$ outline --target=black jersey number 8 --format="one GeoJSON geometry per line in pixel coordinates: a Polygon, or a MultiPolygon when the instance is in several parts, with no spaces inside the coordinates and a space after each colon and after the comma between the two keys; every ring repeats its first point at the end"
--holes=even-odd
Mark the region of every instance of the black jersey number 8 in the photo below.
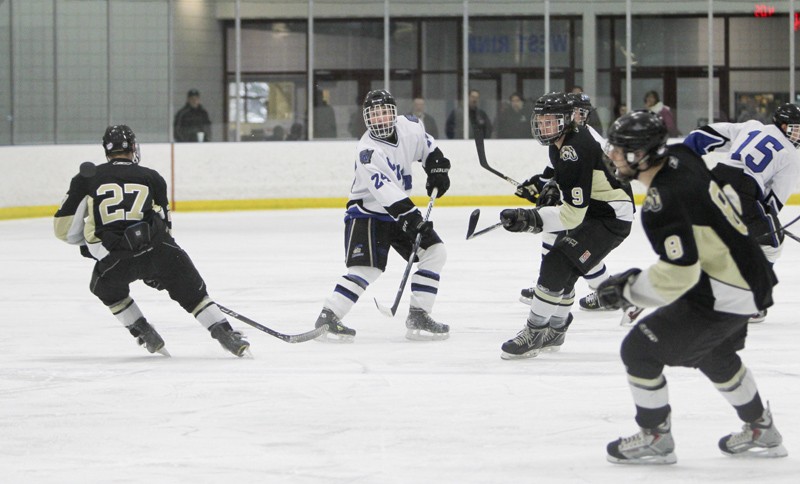
{"type": "Polygon", "coordinates": [[[103,225],[122,220],[142,220],[144,216],[143,209],[149,194],[149,187],[141,184],[127,183],[123,185],[109,183],[98,186],[97,193],[97,197],[108,194],[111,195],[101,201],[98,208],[103,225]],[[123,204],[125,194],[135,194],[134,200],[129,211],[123,204]]]}

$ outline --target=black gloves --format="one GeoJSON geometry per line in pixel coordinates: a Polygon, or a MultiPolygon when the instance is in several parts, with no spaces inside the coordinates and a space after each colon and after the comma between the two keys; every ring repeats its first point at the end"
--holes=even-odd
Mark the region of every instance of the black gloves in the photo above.
{"type": "Polygon", "coordinates": [[[419,210],[415,210],[400,217],[398,221],[400,224],[402,231],[409,235],[412,239],[419,235],[424,236],[430,233],[433,229],[433,222],[424,220],[419,210]]]}
{"type": "Polygon", "coordinates": [[[559,204],[561,200],[561,193],[557,183],[553,180],[550,180],[542,187],[539,195],[536,201],[537,207],[555,206],[559,204]]]}
{"type": "Polygon", "coordinates": [[[541,175],[536,175],[531,178],[518,185],[514,195],[526,199],[532,203],[536,203],[540,192],[540,188],[545,184],[541,181],[541,175]]]}
{"type": "Polygon", "coordinates": [[[642,271],[637,268],[632,268],[622,273],[614,275],[610,277],[599,285],[596,291],[599,303],[603,307],[614,309],[627,308],[635,305],[623,297],[623,291],[625,286],[634,281],[636,276],[642,271]]]}
{"type": "Polygon", "coordinates": [[[542,232],[543,228],[543,223],[541,217],[536,209],[527,209],[518,208],[514,209],[504,209],[500,214],[500,220],[507,231],[514,232],[527,232],[536,234],[542,232]]]}
{"type": "Polygon", "coordinates": [[[443,157],[441,152],[438,148],[429,155],[425,162],[424,169],[428,175],[426,183],[427,196],[431,196],[433,189],[437,187],[438,191],[437,198],[441,197],[449,188],[450,182],[448,173],[451,167],[451,163],[448,159],[443,157]]]}

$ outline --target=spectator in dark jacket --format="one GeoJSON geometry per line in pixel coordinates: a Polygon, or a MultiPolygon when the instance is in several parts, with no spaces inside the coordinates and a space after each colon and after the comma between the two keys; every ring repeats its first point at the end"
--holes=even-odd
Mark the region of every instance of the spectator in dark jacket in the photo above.
{"type": "Polygon", "coordinates": [[[187,94],[187,102],[176,114],[174,120],[174,137],[176,142],[206,142],[211,140],[210,119],[208,113],[200,103],[200,95],[198,89],[190,89],[187,94]]]}
{"type": "MultiPolygon", "coordinates": [[[[480,96],[479,90],[471,89],[468,96],[469,110],[469,130],[470,138],[474,138],[474,126],[482,130],[484,138],[491,138],[492,132],[492,123],[486,112],[478,107],[480,96]]],[[[446,121],[445,130],[448,139],[463,139],[463,109],[459,107],[451,112],[446,121]]]]}
{"type": "Polygon", "coordinates": [[[524,99],[520,93],[514,91],[509,98],[509,103],[503,107],[497,118],[497,138],[514,139],[524,139],[531,138],[531,129],[529,113],[525,108],[524,99]]]}

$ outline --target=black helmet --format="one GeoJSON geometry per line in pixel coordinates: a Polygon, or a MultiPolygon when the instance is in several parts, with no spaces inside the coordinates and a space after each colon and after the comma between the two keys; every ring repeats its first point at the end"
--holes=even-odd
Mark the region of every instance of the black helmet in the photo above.
{"type": "MultiPolygon", "coordinates": [[[[609,148],[621,148],[625,155],[625,159],[629,167],[638,173],[642,169],[641,164],[646,161],[651,160],[644,169],[651,167],[662,156],[668,137],[668,132],[661,117],[648,110],[638,110],[618,118],[610,127],[607,136],[609,148]]],[[[627,181],[636,177],[623,175],[616,171],[615,175],[619,180],[627,181]]]]}
{"type": "Polygon", "coordinates": [[[133,161],[138,164],[139,158],[139,147],[134,133],[131,128],[126,125],[115,125],[107,127],[102,139],[102,142],[107,158],[115,153],[122,153],[133,152],[135,155],[133,161]]]}
{"type": "Polygon", "coordinates": [[[533,137],[543,145],[550,145],[562,137],[572,120],[574,105],[572,101],[564,92],[551,92],[540,97],[535,103],[531,120],[531,130],[533,137]],[[545,116],[555,116],[552,118],[544,119],[545,116]]]}
{"type": "Polygon", "coordinates": [[[389,91],[382,89],[370,91],[365,97],[362,112],[364,121],[371,135],[376,138],[383,139],[390,137],[394,133],[397,117],[397,104],[395,99],[389,91]]]}
{"type": "Polygon", "coordinates": [[[773,115],[773,121],[776,126],[783,131],[781,125],[786,124],[787,128],[784,132],[795,147],[800,146],[800,107],[794,104],[786,103],[777,108],[773,115]]]}
{"type": "Polygon", "coordinates": [[[590,112],[594,109],[591,103],[590,97],[584,93],[568,93],[567,97],[573,104],[575,113],[581,117],[575,119],[576,123],[581,126],[585,125],[590,112]]]}

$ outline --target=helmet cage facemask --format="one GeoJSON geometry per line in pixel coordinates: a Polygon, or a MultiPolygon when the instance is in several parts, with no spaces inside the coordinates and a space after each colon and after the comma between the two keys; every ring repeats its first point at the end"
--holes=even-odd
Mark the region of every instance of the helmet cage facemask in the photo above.
{"type": "Polygon", "coordinates": [[[800,124],[787,124],[786,126],[785,135],[789,140],[796,148],[800,147],[800,124]]]}
{"type": "Polygon", "coordinates": [[[393,104],[378,104],[368,106],[363,109],[363,118],[366,126],[373,137],[380,139],[385,139],[391,137],[394,133],[397,120],[397,107],[393,104]]]}
{"type": "Polygon", "coordinates": [[[561,138],[572,120],[573,113],[571,110],[569,114],[556,112],[534,113],[531,119],[531,131],[533,138],[540,142],[541,144],[546,146],[554,144],[557,140],[561,138]],[[543,119],[547,116],[554,117],[550,119],[543,119]]]}
{"type": "Polygon", "coordinates": [[[582,107],[576,107],[574,111],[574,115],[573,119],[578,126],[585,126],[587,122],[591,109],[586,108],[582,107]]]}

